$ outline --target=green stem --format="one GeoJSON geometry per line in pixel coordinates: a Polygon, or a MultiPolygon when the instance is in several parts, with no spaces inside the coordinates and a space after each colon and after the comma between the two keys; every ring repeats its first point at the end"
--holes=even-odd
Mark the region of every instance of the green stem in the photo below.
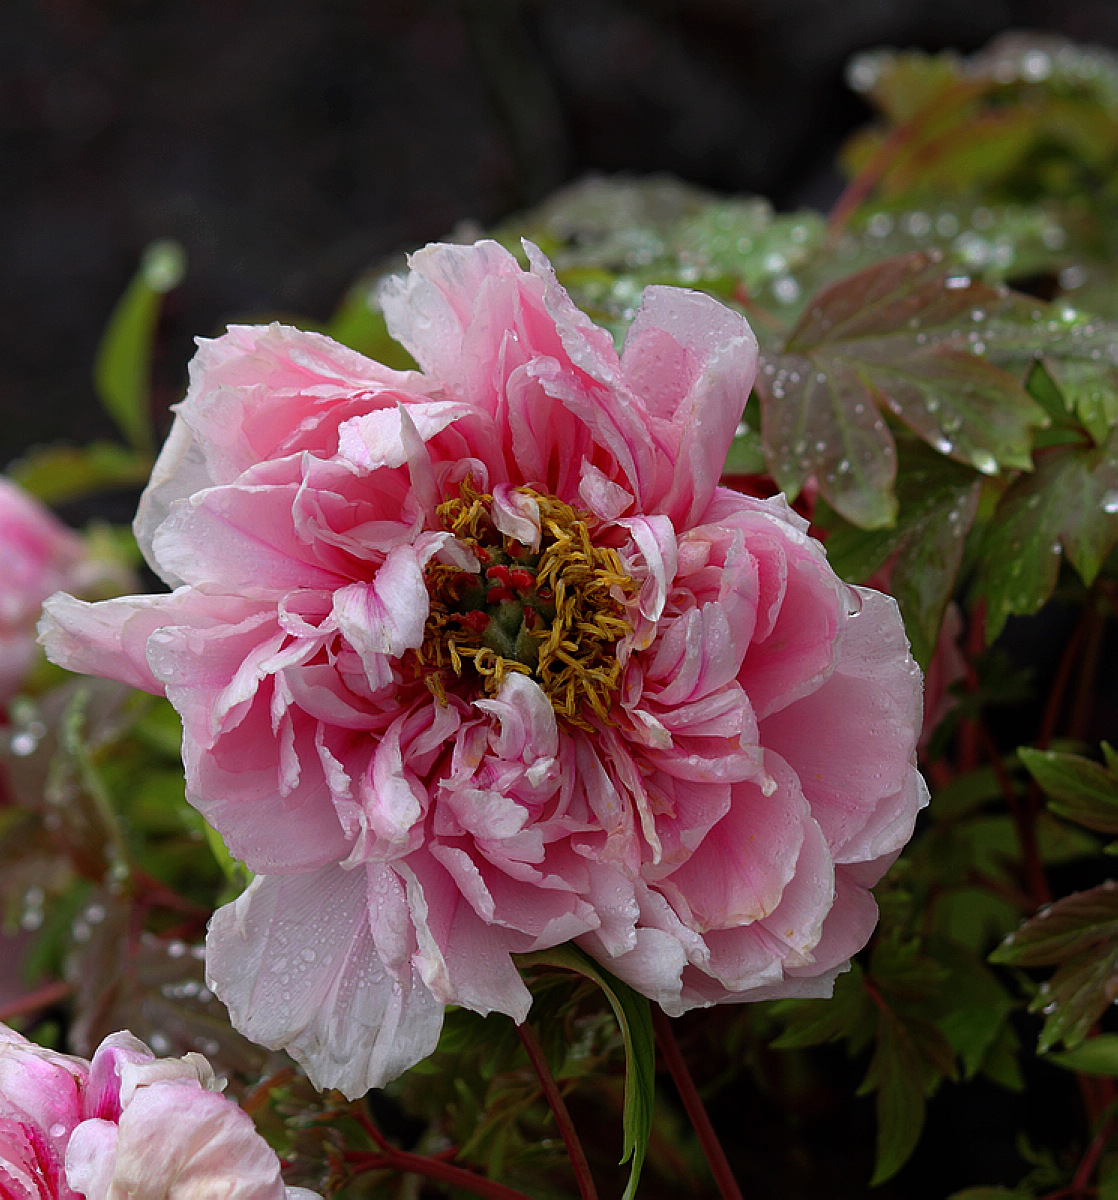
{"type": "Polygon", "coordinates": [[[537,1036],[529,1024],[526,1022],[515,1027],[536,1074],[560,1132],[576,1175],[580,1194],[583,1200],[597,1200],[597,1193],[586,1156],[560,1090],[551,1072],[537,1036]]]}
{"type": "Polygon", "coordinates": [[[657,1004],[652,1004],[652,1019],[657,1043],[693,1127],[698,1137],[721,1197],[725,1200],[742,1200],[742,1196],[723,1148],[711,1123],[698,1091],[675,1038],[670,1019],[657,1004]]]}

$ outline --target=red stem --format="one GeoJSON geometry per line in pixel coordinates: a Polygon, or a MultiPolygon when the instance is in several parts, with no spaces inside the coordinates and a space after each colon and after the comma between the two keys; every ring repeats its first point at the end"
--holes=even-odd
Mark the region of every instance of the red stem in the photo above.
{"type": "Polygon", "coordinates": [[[693,1127],[698,1137],[713,1176],[723,1200],[742,1200],[742,1195],[724,1151],[711,1123],[696,1086],[676,1041],[670,1019],[657,1004],[652,1004],[652,1019],[657,1043],[693,1127]]]}
{"type": "Polygon", "coordinates": [[[907,120],[893,127],[863,168],[850,182],[832,208],[828,222],[828,237],[834,240],[844,230],[852,215],[868,198],[881,181],[901,151],[919,133],[921,126],[931,118],[944,115],[952,106],[961,105],[978,95],[988,86],[984,81],[959,81],[945,92],[936,94],[907,120]]]}
{"type": "Polygon", "coordinates": [[[0,1007],[0,1022],[6,1023],[15,1017],[26,1015],[48,1006],[69,996],[73,990],[70,984],[58,981],[43,986],[0,1007]]]}
{"type": "Polygon", "coordinates": [[[362,1112],[358,1114],[359,1122],[381,1149],[381,1154],[366,1154],[362,1152],[347,1154],[347,1159],[357,1165],[359,1171],[390,1169],[419,1175],[492,1200],[532,1200],[527,1194],[493,1181],[440,1159],[426,1157],[397,1148],[386,1139],[367,1113],[362,1112]]]}
{"type": "Polygon", "coordinates": [[[562,1095],[549,1067],[537,1036],[527,1022],[515,1027],[535,1072],[563,1139],[577,1179],[580,1195],[585,1200],[597,1200],[597,1192],[585,1153],[562,1095]]]}

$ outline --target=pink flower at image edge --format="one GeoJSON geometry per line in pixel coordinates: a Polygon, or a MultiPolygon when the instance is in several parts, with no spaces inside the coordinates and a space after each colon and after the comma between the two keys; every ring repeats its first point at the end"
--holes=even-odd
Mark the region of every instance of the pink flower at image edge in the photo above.
{"type": "Polygon", "coordinates": [[[573,305],[540,252],[528,244],[529,271],[494,242],[423,249],[381,298],[390,329],[422,370],[394,372],[320,336],[279,326],[238,328],[199,346],[188,390],[141,505],[135,529],[151,565],[175,591],[87,605],[62,595],[48,603],[42,638],[55,662],[167,695],[182,716],[188,796],[257,877],[241,898],[214,914],[207,944],[207,977],[247,1037],[294,1054],[315,1082],[356,1096],[398,1074],[434,1049],[447,1003],[524,1020],[531,999],[511,956],[572,941],[673,1015],[699,1005],[827,993],[877,921],[871,888],[907,841],[927,793],[915,764],[922,686],[892,599],[842,583],[782,497],[761,501],[717,486],[756,368],[756,341],[742,318],[702,293],[650,286],[618,357],[611,338],[573,305]]]}
{"type": "Polygon", "coordinates": [[[81,586],[82,565],[87,553],[81,539],[27,492],[7,479],[0,477],[0,615],[0,706],[6,704],[16,692],[33,664],[36,653],[35,628],[45,599],[60,588],[77,589],[81,586]]]}
{"type": "Polygon", "coordinates": [[[20,1200],[104,1200],[119,1196],[156,1200],[172,1195],[222,1196],[227,1200],[314,1200],[318,1193],[283,1186],[277,1155],[257,1132],[247,1114],[214,1090],[215,1079],[207,1061],[195,1053],[180,1059],[156,1059],[144,1044],[125,1031],[108,1036],[97,1049],[91,1062],[44,1049],[0,1024],[0,1194],[20,1200]]]}

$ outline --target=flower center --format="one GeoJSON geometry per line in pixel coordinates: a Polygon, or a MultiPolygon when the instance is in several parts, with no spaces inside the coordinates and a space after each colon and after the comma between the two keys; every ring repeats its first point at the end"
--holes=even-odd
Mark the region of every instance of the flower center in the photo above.
{"type": "Polygon", "coordinates": [[[524,487],[518,490],[539,505],[541,546],[534,552],[496,528],[491,517],[492,495],[475,493],[468,477],[454,495],[436,509],[443,527],[471,550],[481,564],[481,574],[433,561],[425,569],[430,605],[423,643],[415,655],[428,686],[443,703],[447,682],[473,674],[488,694],[495,694],[508,671],[529,674],[547,695],[557,713],[574,725],[589,729],[591,715],[607,722],[622,669],[614,649],[618,640],[631,632],[623,601],[637,589],[624,570],[616,550],[593,543],[588,517],[555,497],[524,487]]]}

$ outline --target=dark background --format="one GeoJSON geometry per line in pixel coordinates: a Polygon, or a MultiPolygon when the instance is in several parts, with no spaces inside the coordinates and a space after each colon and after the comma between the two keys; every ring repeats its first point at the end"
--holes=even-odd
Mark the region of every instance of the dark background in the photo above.
{"type": "Polygon", "coordinates": [[[766,194],[781,208],[829,205],[841,185],[831,161],[843,136],[869,114],[843,82],[843,65],[854,50],[884,44],[970,52],[1010,26],[1051,30],[1085,42],[1118,45],[1118,3],[1107,0],[595,0],[0,0],[0,468],[33,442],[112,435],[90,389],[90,366],[103,324],[149,240],[173,236],[190,259],[185,284],[168,300],[155,372],[162,404],[180,394],[194,335],[214,333],[230,318],[290,312],[325,318],[354,278],[386,255],[447,234],[464,218],[489,225],[588,171],[669,172],[710,188],[766,194]]]}

